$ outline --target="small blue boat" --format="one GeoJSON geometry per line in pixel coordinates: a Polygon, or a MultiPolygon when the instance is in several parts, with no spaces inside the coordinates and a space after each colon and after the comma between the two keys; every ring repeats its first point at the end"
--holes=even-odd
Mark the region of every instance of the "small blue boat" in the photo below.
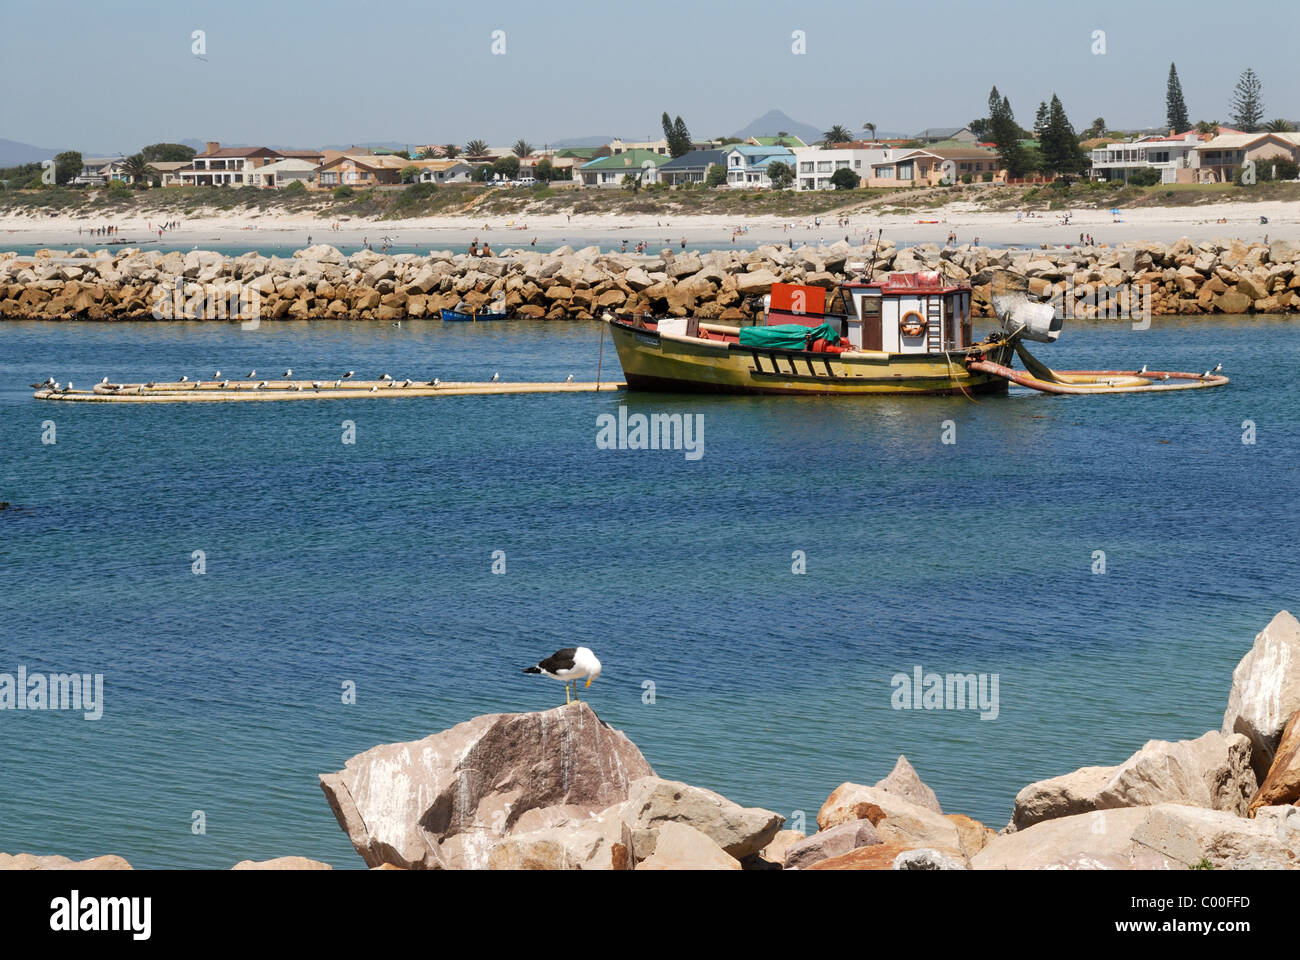
{"type": "Polygon", "coordinates": [[[440,311],[443,322],[474,322],[499,321],[507,319],[507,312],[464,312],[445,308],[440,311]]]}

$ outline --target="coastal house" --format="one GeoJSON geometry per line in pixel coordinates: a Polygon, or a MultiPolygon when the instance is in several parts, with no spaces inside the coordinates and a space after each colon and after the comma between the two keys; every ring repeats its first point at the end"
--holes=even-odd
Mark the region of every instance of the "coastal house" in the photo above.
{"type": "Polygon", "coordinates": [[[1253,162],[1259,167],[1264,167],[1270,159],[1287,159],[1300,163],[1300,133],[1279,133],[1258,132],[1222,134],[1194,147],[1197,158],[1197,183],[1224,183],[1236,181],[1245,163],[1253,162]]]}
{"type": "Polygon", "coordinates": [[[679,157],[669,160],[658,169],[659,180],[671,186],[704,182],[707,177],[709,169],[714,165],[726,165],[726,151],[719,149],[713,150],[694,150],[679,157]]]}
{"type": "Polygon", "coordinates": [[[344,154],[325,160],[317,169],[317,186],[328,189],[339,186],[359,186],[393,185],[401,183],[401,170],[413,162],[405,158],[389,155],[365,155],[344,154]]]}
{"type": "Polygon", "coordinates": [[[71,181],[74,185],[95,186],[103,186],[113,180],[117,180],[129,183],[132,179],[123,172],[124,156],[116,157],[83,157],[81,170],[71,181]]]}
{"type": "Polygon", "coordinates": [[[583,185],[607,188],[617,188],[622,186],[624,175],[639,176],[642,185],[658,182],[658,171],[669,159],[667,155],[644,150],[627,150],[620,154],[597,158],[584,164],[578,169],[583,185]]]}
{"type": "Polygon", "coordinates": [[[258,147],[222,148],[219,142],[208,142],[204,153],[196,155],[188,166],[176,172],[181,185],[196,186],[242,186],[247,185],[254,170],[281,158],[280,154],[270,148],[258,147]]]}
{"type": "Polygon", "coordinates": [[[1090,177],[1094,180],[1107,181],[1118,180],[1126,182],[1133,174],[1146,170],[1154,170],[1160,173],[1162,183],[1194,182],[1200,159],[1197,149],[1203,141],[1202,136],[1192,132],[1177,137],[1145,137],[1132,141],[1110,142],[1088,152],[1091,165],[1090,177]]]}
{"type": "Polygon", "coordinates": [[[887,150],[853,147],[838,143],[834,148],[810,147],[797,147],[793,149],[796,176],[794,188],[801,191],[834,189],[831,178],[837,169],[850,169],[862,179],[869,175],[871,162],[881,160],[887,154],[887,150]]]}
{"type": "Polygon", "coordinates": [[[472,179],[473,167],[469,164],[457,159],[440,159],[436,160],[415,160],[409,162],[420,170],[413,182],[438,184],[451,183],[466,183],[472,179]]]}
{"type": "Polygon", "coordinates": [[[771,187],[771,182],[767,172],[771,163],[777,162],[785,163],[793,167],[795,163],[795,154],[790,148],[776,146],[761,146],[742,144],[730,147],[726,152],[727,186],[733,189],[757,189],[771,187]]]}
{"type": "Polygon", "coordinates": [[[283,188],[294,182],[301,182],[308,187],[316,187],[318,164],[309,160],[292,157],[286,157],[253,169],[249,175],[249,185],[267,188],[283,188]]]}
{"type": "Polygon", "coordinates": [[[955,141],[927,146],[922,152],[939,158],[938,177],[934,178],[934,171],[927,166],[927,176],[932,184],[942,182],[950,168],[946,164],[951,163],[951,172],[955,182],[983,182],[1006,183],[1007,170],[1001,165],[996,151],[983,148],[973,143],[967,144],[955,141]]]}

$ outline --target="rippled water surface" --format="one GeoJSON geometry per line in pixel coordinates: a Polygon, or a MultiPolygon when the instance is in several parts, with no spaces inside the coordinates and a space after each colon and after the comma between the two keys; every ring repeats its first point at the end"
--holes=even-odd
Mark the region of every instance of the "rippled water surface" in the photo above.
{"type": "MultiPolygon", "coordinates": [[[[1057,398],[1015,390],[1007,397],[831,400],[594,394],[232,404],[68,405],[34,402],[27,384],[39,380],[157,379],[294,370],[296,376],[379,375],[506,380],[595,378],[601,333],[597,324],[266,323],[256,332],[219,324],[0,324],[0,497],[14,506],[0,513],[0,670],[103,673],[105,714],[93,723],[69,712],[0,711],[0,850],[87,856],[117,852],[139,867],[218,867],[292,853],[359,867],[315,780],[376,743],[418,738],[482,712],[542,709],[563,702],[562,686],[519,670],[555,648],[580,643],[596,649],[606,671],[586,694],[603,718],[630,734],[659,773],[812,822],[819,804],[840,781],[876,782],[905,752],[946,807],[1001,827],[1021,785],[1084,765],[1119,762],[1150,738],[1191,738],[1219,725],[1234,665],[1272,614],[1297,604],[1298,320],[1261,318],[1074,327],[1037,355],[1056,367],[1156,366],[1199,371],[1222,360],[1230,387],[1162,396],[1057,398]],[[597,450],[596,417],[623,404],[633,411],[703,414],[705,452],[597,450]],[[999,675],[997,719],[969,710],[893,710],[891,677],[916,669],[999,675]],[[943,420],[955,421],[957,443],[940,443],[943,420]],[[343,420],[355,422],[356,444],[342,444],[343,420]],[[57,443],[41,444],[44,421],[54,421],[57,443]],[[791,573],[794,551],[805,553],[807,574],[791,573]],[[195,810],[205,813],[207,834],[191,832],[195,810]],[[491,573],[496,550],[505,551],[506,574],[491,573]],[[193,551],[204,551],[206,573],[192,573],[193,551]],[[341,702],[346,681],[356,683],[357,703],[341,702]],[[1248,419],[1258,442],[1241,442],[1248,419]]],[[[602,374],[619,375],[607,340],[602,374]]]]}

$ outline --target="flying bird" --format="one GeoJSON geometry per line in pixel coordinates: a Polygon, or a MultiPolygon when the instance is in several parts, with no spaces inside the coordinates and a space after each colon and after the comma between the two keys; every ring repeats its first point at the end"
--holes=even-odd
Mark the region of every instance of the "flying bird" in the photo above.
{"type": "Polygon", "coordinates": [[[1139,375],[1143,375],[1147,373],[1147,365],[1144,364],[1138,372],[1139,375]]]}
{"type": "Polygon", "coordinates": [[[248,379],[253,379],[256,375],[256,369],[252,369],[247,376],[248,379]]]}
{"type": "Polygon", "coordinates": [[[593,680],[599,677],[602,668],[600,662],[589,648],[585,647],[561,649],[533,666],[523,669],[524,674],[542,674],[564,682],[566,690],[566,704],[578,699],[576,692],[577,682],[586,676],[586,687],[590,687],[593,680]],[[574,686],[573,696],[571,701],[569,686],[571,682],[574,686]]]}
{"type": "Polygon", "coordinates": [[[354,376],[354,371],[349,370],[343,375],[341,379],[349,379],[354,376]]]}

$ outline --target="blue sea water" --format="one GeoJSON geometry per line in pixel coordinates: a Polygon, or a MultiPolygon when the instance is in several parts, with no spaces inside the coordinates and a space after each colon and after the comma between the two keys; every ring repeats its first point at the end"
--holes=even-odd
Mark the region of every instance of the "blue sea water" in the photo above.
{"type": "MultiPolygon", "coordinates": [[[[1152,366],[1196,371],[1223,361],[1231,386],[1162,396],[1054,397],[1015,390],[1007,397],[806,399],[593,394],[231,404],[61,405],[32,400],[30,381],[164,378],[294,370],[296,376],[379,375],[511,380],[595,378],[602,334],[598,324],[271,323],[255,331],[214,323],[7,323],[0,326],[0,513],[0,671],[103,673],[104,714],[95,722],[70,712],[0,711],[0,850],[87,856],[116,852],[138,867],[218,867],[293,853],[359,868],[315,778],[375,744],[420,738],[483,712],[537,710],[564,702],[560,684],[519,671],[557,647],[588,644],[606,666],[586,696],[604,719],[627,733],[659,772],[807,822],[841,781],[875,783],[904,752],[949,810],[1002,827],[1023,784],[1091,764],[1117,763],[1151,738],[1190,738],[1219,726],[1235,664],[1276,611],[1297,606],[1298,320],[1291,318],[1156,320],[1151,330],[1078,322],[1037,356],[1057,368],[1152,366]],[[705,452],[597,450],[597,417],[618,409],[703,415],[705,452]],[[998,711],[894,709],[892,677],[922,671],[998,675],[998,711]],[[940,442],[946,419],[955,422],[956,444],[940,442]],[[356,444],[343,444],[343,420],[355,422],[356,444]],[[792,573],[794,551],[806,556],[806,575],[792,573]],[[505,551],[506,573],[491,572],[496,550],[505,551]],[[40,442],[53,420],[57,443],[40,442]]],[[[606,339],[602,376],[620,373],[606,339]]]]}

